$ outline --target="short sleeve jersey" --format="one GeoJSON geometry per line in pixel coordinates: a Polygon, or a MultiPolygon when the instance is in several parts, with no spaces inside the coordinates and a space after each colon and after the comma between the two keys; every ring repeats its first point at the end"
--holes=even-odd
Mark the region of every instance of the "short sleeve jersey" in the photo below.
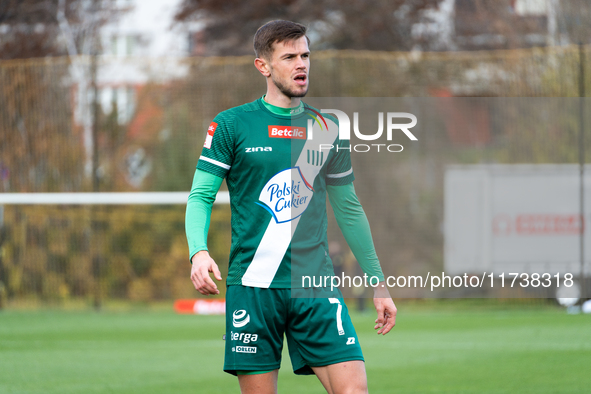
{"type": "Polygon", "coordinates": [[[349,140],[339,140],[336,120],[307,105],[299,114],[288,116],[273,114],[259,100],[221,112],[210,124],[197,168],[226,179],[230,195],[232,240],[227,284],[257,287],[286,288],[297,287],[299,282],[291,279],[292,266],[304,267],[308,275],[334,275],[328,252],[327,238],[326,185],[346,185],[354,180],[350,157],[349,140]]]}

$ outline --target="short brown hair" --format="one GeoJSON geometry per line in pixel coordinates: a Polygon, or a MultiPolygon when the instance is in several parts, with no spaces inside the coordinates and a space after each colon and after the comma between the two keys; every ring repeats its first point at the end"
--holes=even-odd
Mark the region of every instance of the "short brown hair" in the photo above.
{"type": "Polygon", "coordinates": [[[254,47],[255,55],[259,58],[264,58],[269,59],[273,51],[273,45],[275,42],[280,43],[284,41],[289,41],[298,39],[305,35],[309,45],[310,41],[306,35],[307,27],[301,24],[284,20],[274,20],[265,24],[258,29],[254,37],[254,47]]]}

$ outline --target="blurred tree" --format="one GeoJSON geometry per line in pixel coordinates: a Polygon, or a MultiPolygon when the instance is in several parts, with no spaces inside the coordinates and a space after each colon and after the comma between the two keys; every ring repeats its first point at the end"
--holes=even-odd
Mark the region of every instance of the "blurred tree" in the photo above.
{"type": "Polygon", "coordinates": [[[83,0],[1,0],[0,5],[0,59],[8,59],[71,55],[82,53],[90,53],[91,42],[97,28],[119,16],[126,9],[117,6],[116,0],[87,1],[83,0]]]}
{"type": "MultiPolygon", "coordinates": [[[[41,62],[31,61],[5,64],[0,79],[0,168],[9,170],[10,178],[0,186],[0,191],[71,191],[84,189],[83,181],[90,173],[90,161],[93,155],[93,135],[98,137],[99,124],[96,91],[96,57],[100,52],[99,28],[117,17],[127,9],[119,7],[117,0],[2,0],[0,4],[0,59],[19,59],[69,55],[69,59],[60,60],[49,66],[41,62]],[[81,54],[94,55],[90,63],[85,59],[75,56],[81,54]],[[85,155],[80,152],[81,145],[86,148],[85,155]]],[[[97,172],[96,164],[93,173],[97,172]]]]}
{"type": "MultiPolygon", "coordinates": [[[[65,48],[60,48],[57,38],[59,34],[59,29],[56,17],[56,11],[57,1],[25,0],[5,0],[0,3],[0,24],[1,28],[0,43],[0,59],[28,58],[33,57],[63,55],[65,48]]],[[[67,14],[71,19],[71,11],[67,14]]]]}
{"type": "Polygon", "coordinates": [[[193,37],[198,41],[193,43],[195,48],[199,48],[205,55],[240,55],[252,53],[252,37],[257,28],[266,22],[275,19],[288,19],[309,25],[309,34],[315,48],[353,49],[364,50],[410,50],[420,39],[412,35],[412,27],[425,18],[425,11],[436,7],[442,0],[375,0],[370,2],[363,0],[329,0],[320,2],[312,0],[255,0],[247,2],[236,0],[221,1],[211,0],[183,0],[175,18],[178,22],[202,21],[206,27],[193,37]]]}
{"type": "Polygon", "coordinates": [[[258,27],[271,19],[287,19],[301,22],[309,26],[309,34],[315,49],[398,50],[484,50],[517,48],[587,42],[591,32],[591,3],[587,0],[354,0],[254,0],[247,2],[235,0],[218,1],[214,0],[183,0],[176,14],[176,21],[183,22],[199,21],[204,27],[191,36],[192,53],[196,55],[240,55],[252,53],[251,37],[258,27]]]}

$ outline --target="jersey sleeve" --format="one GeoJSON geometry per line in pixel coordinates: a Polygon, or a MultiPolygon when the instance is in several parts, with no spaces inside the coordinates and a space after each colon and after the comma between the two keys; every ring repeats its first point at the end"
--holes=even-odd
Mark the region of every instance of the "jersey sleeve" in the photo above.
{"type": "Polygon", "coordinates": [[[350,145],[349,140],[343,140],[337,139],[337,143],[335,148],[333,148],[335,152],[328,164],[327,167],[326,181],[327,185],[338,186],[349,184],[355,180],[351,164],[350,151],[350,145]]]}
{"type": "Polygon", "coordinates": [[[232,119],[222,113],[215,117],[213,121],[208,128],[205,142],[199,159],[197,165],[197,169],[207,172],[222,178],[226,176],[232,165],[234,154],[234,132],[232,119]]]}
{"type": "Polygon", "coordinates": [[[207,245],[207,236],[209,227],[212,208],[217,193],[222,183],[222,178],[197,169],[195,173],[191,190],[188,200],[186,210],[185,228],[190,252],[190,259],[196,253],[202,250],[208,250],[207,245]]]}
{"type": "Polygon", "coordinates": [[[370,228],[366,215],[356,195],[353,183],[341,186],[328,186],[327,189],[330,203],[333,209],[337,223],[346,241],[365,274],[379,278],[379,282],[384,281],[384,276],[376,253],[370,228]]]}

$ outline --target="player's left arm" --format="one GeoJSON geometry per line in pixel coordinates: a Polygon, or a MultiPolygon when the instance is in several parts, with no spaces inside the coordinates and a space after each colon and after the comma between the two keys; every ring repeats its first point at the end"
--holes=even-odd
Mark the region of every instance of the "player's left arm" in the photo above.
{"type": "Polygon", "coordinates": [[[378,329],[378,334],[386,334],[394,327],[397,310],[386,286],[380,264],[376,253],[368,220],[355,192],[353,182],[340,186],[327,185],[329,200],[334,212],[337,223],[354,255],[366,275],[378,277],[379,281],[378,286],[374,288],[374,303],[377,313],[374,329],[378,329]]]}

